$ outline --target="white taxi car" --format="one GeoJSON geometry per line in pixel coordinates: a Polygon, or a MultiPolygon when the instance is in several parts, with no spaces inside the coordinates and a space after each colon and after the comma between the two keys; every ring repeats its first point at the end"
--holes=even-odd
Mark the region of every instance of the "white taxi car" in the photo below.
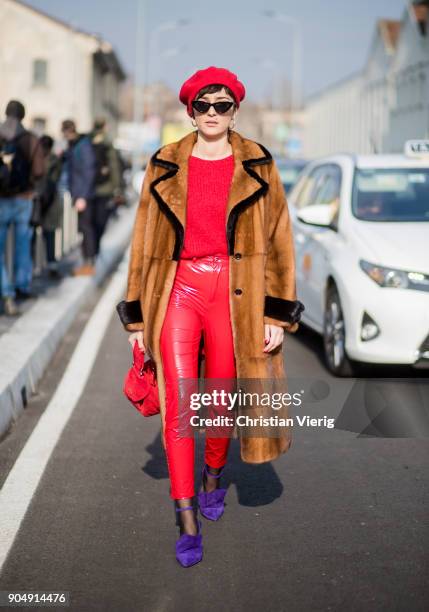
{"type": "Polygon", "coordinates": [[[337,155],[315,160],[306,166],[288,197],[289,209],[294,232],[298,296],[305,306],[302,316],[303,323],[323,335],[327,366],[337,377],[356,374],[359,363],[408,364],[423,368],[429,367],[429,141],[408,141],[404,154],[386,155],[337,155]]]}

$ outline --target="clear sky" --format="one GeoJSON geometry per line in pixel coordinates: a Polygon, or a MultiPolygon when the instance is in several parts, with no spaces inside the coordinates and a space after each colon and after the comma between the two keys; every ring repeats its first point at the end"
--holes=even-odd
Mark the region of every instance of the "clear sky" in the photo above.
{"type": "MultiPolygon", "coordinates": [[[[400,19],[406,6],[405,0],[256,0],[213,0],[209,1],[185,0],[146,0],[146,10],[144,48],[149,49],[150,35],[159,25],[185,18],[191,23],[152,36],[152,54],[146,53],[146,78],[151,81],[161,79],[178,92],[181,83],[196,70],[211,65],[226,67],[235,72],[245,85],[248,98],[256,101],[270,92],[273,80],[280,74],[290,79],[292,63],[292,29],[290,25],[261,15],[263,9],[270,9],[294,18],[298,22],[303,41],[302,78],[304,95],[308,95],[360,69],[365,63],[377,18],[400,19]]],[[[100,34],[112,43],[127,73],[134,74],[136,60],[137,0],[27,0],[27,3],[84,30],[100,34]]]]}

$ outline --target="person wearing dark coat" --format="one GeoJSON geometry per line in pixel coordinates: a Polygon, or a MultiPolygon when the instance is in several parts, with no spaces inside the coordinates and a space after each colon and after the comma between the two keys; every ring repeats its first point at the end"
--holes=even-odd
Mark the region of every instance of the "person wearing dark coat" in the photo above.
{"type": "Polygon", "coordinates": [[[96,171],[96,159],[89,135],[79,134],[74,121],[69,119],[62,122],[62,132],[64,137],[68,142],[68,148],[64,153],[64,161],[66,165],[68,185],[73,203],[78,212],[78,231],[83,234],[82,248],[83,264],[73,270],[73,275],[93,275],[95,271],[96,245],[92,211],[91,207],[94,194],[96,171]]]}
{"type": "Polygon", "coordinates": [[[109,219],[116,205],[117,198],[121,195],[121,169],[118,154],[107,134],[107,122],[103,117],[99,117],[94,122],[93,129],[90,135],[92,145],[96,158],[96,174],[94,192],[94,196],[92,201],[93,223],[95,235],[95,246],[96,256],[99,252],[101,239],[104,233],[109,219]]]}
{"type": "Polygon", "coordinates": [[[37,196],[40,201],[41,217],[41,223],[46,249],[46,255],[48,272],[50,277],[55,278],[61,278],[55,251],[55,238],[57,229],[61,228],[63,224],[63,201],[59,191],[58,186],[62,171],[63,163],[62,158],[53,152],[54,139],[48,135],[44,135],[40,138],[40,142],[46,162],[46,173],[36,184],[36,188],[37,196]]]}
{"type": "Polygon", "coordinates": [[[0,126],[0,295],[2,299],[4,314],[8,316],[17,316],[23,312],[14,300],[34,298],[36,294],[32,290],[33,264],[31,253],[31,243],[33,235],[33,227],[31,223],[33,208],[34,184],[45,172],[44,160],[37,136],[25,128],[22,123],[25,116],[25,106],[18,100],[10,100],[6,108],[6,119],[0,126]],[[6,248],[8,232],[10,225],[14,225],[15,242],[13,259],[14,278],[10,278],[6,261],[6,248]]]}

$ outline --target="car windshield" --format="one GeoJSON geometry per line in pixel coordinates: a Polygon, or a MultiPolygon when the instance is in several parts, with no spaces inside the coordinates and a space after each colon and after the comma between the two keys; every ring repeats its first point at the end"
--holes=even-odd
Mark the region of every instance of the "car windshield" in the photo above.
{"type": "Polygon", "coordinates": [[[398,169],[355,169],[352,203],[352,212],[359,219],[371,221],[412,221],[416,222],[429,221],[429,168],[402,168],[398,169]]]}

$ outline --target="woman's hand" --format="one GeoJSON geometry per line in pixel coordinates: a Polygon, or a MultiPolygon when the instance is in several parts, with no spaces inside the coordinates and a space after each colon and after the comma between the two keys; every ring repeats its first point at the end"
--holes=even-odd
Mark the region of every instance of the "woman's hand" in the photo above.
{"type": "Polygon", "coordinates": [[[264,324],[265,334],[265,343],[266,345],[262,352],[270,352],[282,343],[284,338],[284,329],[280,326],[269,324],[264,324]]]}
{"type": "Polygon", "coordinates": [[[129,335],[128,340],[130,343],[133,348],[134,341],[137,340],[140,349],[146,352],[146,350],[143,341],[143,331],[136,331],[138,332],[134,332],[129,335]]]}

